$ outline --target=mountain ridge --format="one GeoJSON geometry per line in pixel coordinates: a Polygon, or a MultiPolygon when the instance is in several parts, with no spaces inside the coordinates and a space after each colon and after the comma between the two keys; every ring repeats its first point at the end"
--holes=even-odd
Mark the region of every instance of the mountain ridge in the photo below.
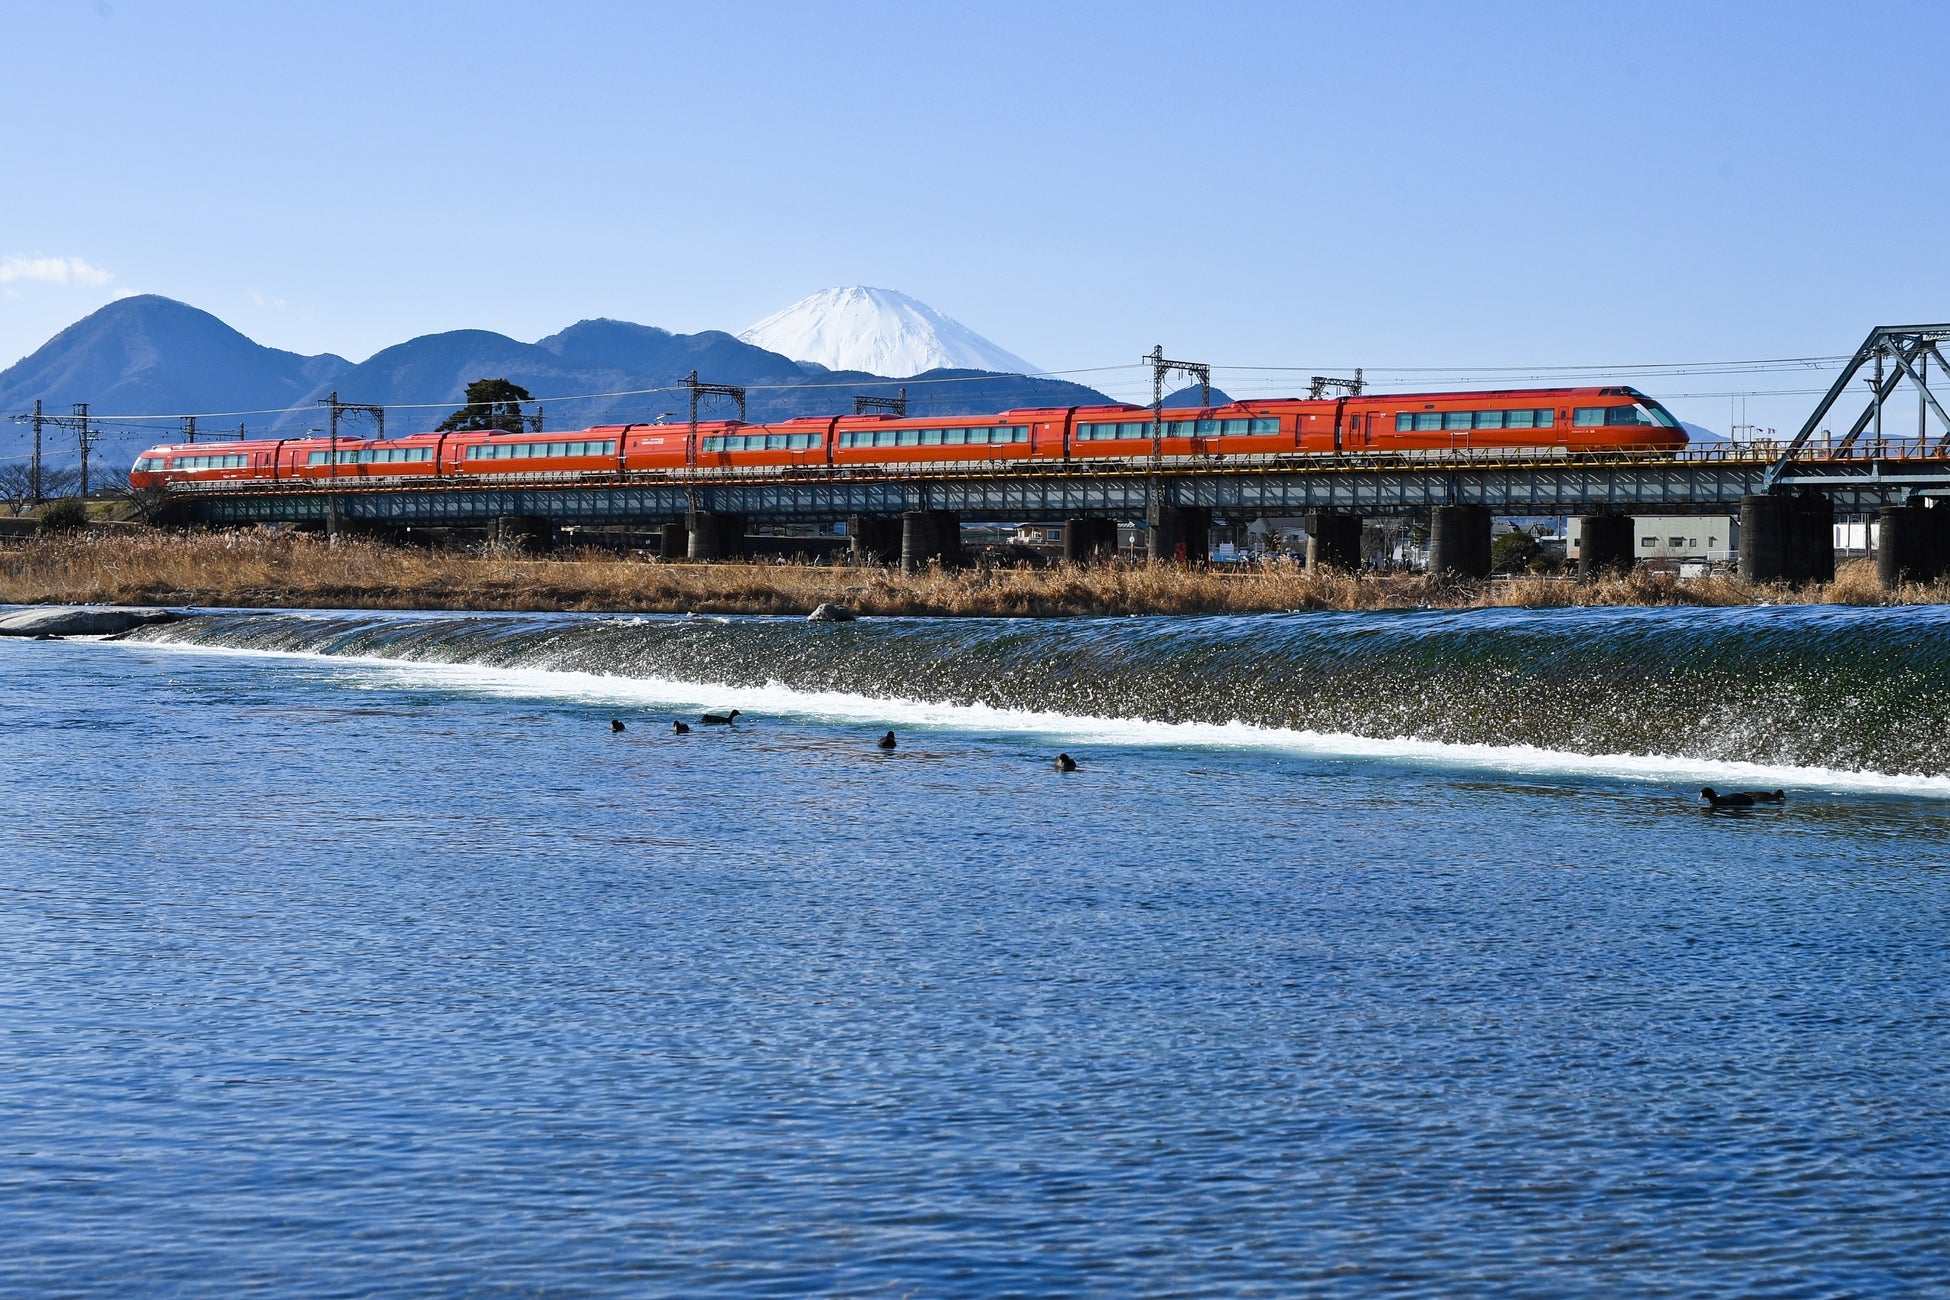
{"type": "MultiPolygon", "coordinates": [[[[70,403],[88,401],[103,422],[99,463],[121,469],[146,446],[179,439],[178,414],[228,411],[225,421],[241,419],[251,436],[287,436],[319,427],[323,412],[315,403],[335,389],[343,399],[386,407],[389,434],[429,428],[462,402],[468,381],[504,376],[544,400],[547,427],[561,428],[689,415],[683,379],[694,370],[707,382],[747,387],[747,417],[754,421],[850,412],[853,395],[892,397],[905,386],[916,415],[975,414],[1026,406],[1100,404],[1111,399],[1069,381],[960,369],[893,377],[854,370],[813,368],[716,330],[687,335],[625,321],[585,319],[529,344],[492,331],[467,329],[423,335],[392,345],[357,363],[331,353],[309,356],[260,345],[208,312],[158,295],[142,295],[114,301],[71,326],[0,375],[0,416],[29,411],[38,397],[49,415],[67,415],[70,403]]],[[[48,434],[46,464],[72,464],[79,457],[71,434],[48,434]]],[[[24,426],[8,423],[0,461],[22,461],[31,438],[24,426]]],[[[710,398],[699,414],[721,419],[734,412],[724,399],[710,398]]],[[[206,423],[204,437],[220,433],[206,423]]]]}

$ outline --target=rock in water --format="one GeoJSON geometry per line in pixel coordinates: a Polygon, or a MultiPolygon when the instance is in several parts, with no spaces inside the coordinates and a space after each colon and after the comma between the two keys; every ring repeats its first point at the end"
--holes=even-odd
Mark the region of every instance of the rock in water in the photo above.
{"type": "Polygon", "coordinates": [[[823,622],[841,622],[854,621],[856,617],[855,613],[845,605],[833,603],[821,603],[807,616],[808,621],[823,622]]]}
{"type": "Polygon", "coordinates": [[[20,611],[0,617],[0,636],[34,637],[45,634],[51,636],[119,634],[151,624],[175,621],[181,616],[169,609],[118,607],[45,607],[20,611]]]}

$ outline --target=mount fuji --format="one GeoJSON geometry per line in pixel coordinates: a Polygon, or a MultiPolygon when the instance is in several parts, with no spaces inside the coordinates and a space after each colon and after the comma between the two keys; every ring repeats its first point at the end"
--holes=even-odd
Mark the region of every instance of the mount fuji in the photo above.
{"type": "Polygon", "coordinates": [[[771,352],[833,370],[862,371],[889,377],[907,377],[936,369],[974,370],[1014,374],[1037,374],[1039,368],[912,297],[892,290],[854,286],[828,289],[805,298],[738,334],[739,339],[771,352]]]}

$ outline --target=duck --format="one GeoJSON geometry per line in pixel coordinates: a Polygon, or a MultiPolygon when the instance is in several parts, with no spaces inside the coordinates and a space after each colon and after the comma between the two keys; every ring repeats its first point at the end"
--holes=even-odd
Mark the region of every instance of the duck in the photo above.
{"type": "Polygon", "coordinates": [[[1720,795],[1712,787],[1704,787],[1699,796],[1714,808],[1750,808],[1762,803],[1773,804],[1785,804],[1785,790],[1734,792],[1720,795]]]}
{"type": "Polygon", "coordinates": [[[1077,770],[1077,762],[1066,753],[1060,753],[1054,762],[1055,771],[1068,773],[1077,770]]]}
{"type": "Polygon", "coordinates": [[[691,729],[688,724],[680,720],[674,720],[671,725],[673,734],[680,735],[689,734],[691,729]]]}
{"type": "Polygon", "coordinates": [[[613,733],[621,733],[626,730],[626,726],[620,719],[610,719],[610,728],[613,733]]]}
{"type": "Polygon", "coordinates": [[[726,714],[707,713],[702,715],[700,721],[703,725],[730,726],[734,724],[736,717],[740,716],[740,711],[734,708],[726,714]]]}
{"type": "Polygon", "coordinates": [[[877,744],[880,749],[890,751],[896,748],[897,744],[895,733],[890,729],[878,740],[877,744]]]}

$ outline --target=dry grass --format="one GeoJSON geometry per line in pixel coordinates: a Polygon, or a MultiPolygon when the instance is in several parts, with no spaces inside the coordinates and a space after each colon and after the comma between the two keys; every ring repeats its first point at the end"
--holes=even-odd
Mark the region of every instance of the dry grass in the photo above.
{"type": "Polygon", "coordinates": [[[312,534],[250,530],[212,535],[131,531],[36,538],[0,551],[0,602],[283,607],[803,614],[824,600],[843,603],[862,613],[886,615],[1068,615],[1175,614],[1423,607],[1618,605],[1730,606],[1763,603],[1899,604],[1950,601],[1950,583],[1881,592],[1872,564],[1847,564],[1832,584],[1802,588],[1753,586],[1725,577],[1684,580],[1644,572],[1588,584],[1538,577],[1482,582],[1410,575],[1311,574],[1287,565],[1238,572],[1127,564],[1087,568],[934,571],[908,576],[882,568],[787,566],[770,563],[670,564],[589,552],[536,559],[400,548],[358,538],[329,544],[312,534]]]}

